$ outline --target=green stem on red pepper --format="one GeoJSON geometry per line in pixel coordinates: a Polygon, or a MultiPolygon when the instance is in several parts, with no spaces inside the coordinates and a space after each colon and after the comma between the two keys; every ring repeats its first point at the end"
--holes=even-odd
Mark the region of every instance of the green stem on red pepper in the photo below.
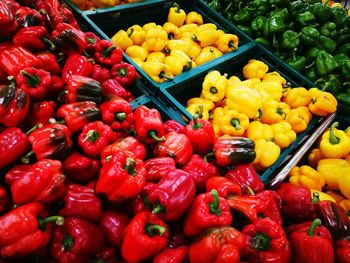
{"type": "Polygon", "coordinates": [[[266,251],[268,250],[270,246],[271,238],[270,238],[264,233],[263,232],[256,234],[253,238],[251,244],[251,246],[254,250],[259,251],[266,251]]]}
{"type": "Polygon", "coordinates": [[[126,113],[124,112],[119,112],[115,113],[115,120],[118,122],[123,122],[126,118],[126,113]]]}
{"type": "Polygon", "coordinates": [[[145,231],[148,235],[152,237],[156,235],[160,235],[161,236],[166,232],[166,228],[163,226],[158,225],[154,224],[147,223],[145,226],[145,231]]]}
{"type": "Polygon", "coordinates": [[[111,52],[116,49],[117,49],[117,46],[115,45],[111,45],[109,48],[105,49],[102,53],[103,57],[107,58],[110,57],[111,52]]]}
{"type": "Polygon", "coordinates": [[[220,216],[221,212],[220,205],[220,201],[217,190],[213,189],[211,192],[211,196],[212,195],[214,199],[213,201],[209,203],[210,212],[211,214],[215,214],[216,216],[220,216]]]}
{"type": "Polygon", "coordinates": [[[313,237],[314,235],[314,234],[316,227],[321,225],[322,224],[321,220],[317,218],[318,219],[313,220],[313,222],[311,224],[307,234],[309,235],[307,236],[313,237]]]}
{"type": "Polygon", "coordinates": [[[127,158],[126,161],[126,165],[125,163],[124,170],[126,170],[127,171],[129,175],[134,176],[136,175],[136,164],[135,160],[131,158],[127,158]]]}

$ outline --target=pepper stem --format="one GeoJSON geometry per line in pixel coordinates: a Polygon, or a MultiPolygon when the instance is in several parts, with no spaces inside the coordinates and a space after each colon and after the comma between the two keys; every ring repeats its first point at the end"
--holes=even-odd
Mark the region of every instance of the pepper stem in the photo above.
{"type": "Polygon", "coordinates": [[[40,229],[44,229],[46,224],[52,223],[54,222],[57,224],[55,225],[62,226],[64,223],[64,218],[61,216],[50,216],[52,217],[48,217],[44,219],[38,218],[38,222],[39,226],[40,229]]]}
{"type": "Polygon", "coordinates": [[[330,130],[330,134],[329,141],[332,145],[339,144],[340,142],[340,138],[339,138],[335,135],[334,130],[337,126],[338,128],[339,123],[337,122],[336,122],[332,124],[330,130]]]}
{"type": "Polygon", "coordinates": [[[190,70],[192,67],[192,61],[188,61],[186,65],[184,67],[183,65],[183,70],[182,71],[184,72],[190,70]]]}
{"type": "Polygon", "coordinates": [[[215,158],[215,152],[213,151],[209,153],[203,157],[206,162],[209,162],[207,161],[213,158],[215,158]]]}
{"type": "Polygon", "coordinates": [[[168,35],[168,39],[171,40],[175,39],[174,38],[174,34],[173,33],[169,33],[168,35]]]}
{"type": "Polygon", "coordinates": [[[286,118],[286,114],[283,110],[283,108],[282,110],[279,106],[276,110],[276,113],[282,116],[284,120],[286,118]]]}
{"type": "Polygon", "coordinates": [[[145,230],[146,234],[152,237],[156,235],[160,235],[161,236],[166,232],[166,228],[164,226],[148,223],[145,226],[145,230]]]}
{"type": "Polygon", "coordinates": [[[203,105],[198,105],[198,112],[195,113],[198,114],[198,118],[201,118],[199,119],[203,118],[203,105]]]}
{"type": "Polygon", "coordinates": [[[160,71],[159,78],[164,78],[168,80],[172,80],[175,78],[171,76],[167,76],[165,72],[162,71],[161,73],[160,71]]]}
{"type": "Polygon", "coordinates": [[[40,84],[40,78],[38,76],[30,74],[24,70],[21,70],[20,72],[26,79],[27,84],[31,87],[35,88],[36,87],[40,84]]]}
{"type": "Polygon", "coordinates": [[[194,130],[202,128],[203,125],[199,122],[198,123],[199,116],[198,114],[194,114],[193,118],[193,122],[192,129],[196,129],[194,130]]]}
{"type": "Polygon", "coordinates": [[[212,197],[213,195],[214,200],[211,202],[209,204],[210,213],[213,214],[217,215],[215,216],[220,216],[221,212],[220,205],[220,201],[217,190],[215,189],[214,188],[211,192],[212,197]]]}
{"type": "Polygon", "coordinates": [[[233,48],[236,50],[238,49],[237,44],[236,46],[233,40],[230,40],[228,43],[228,47],[233,48]]]}
{"type": "Polygon", "coordinates": [[[174,3],[173,6],[174,7],[176,8],[175,12],[178,13],[180,13],[180,6],[176,3],[174,3]]]}
{"type": "Polygon", "coordinates": [[[118,71],[118,76],[123,77],[127,76],[127,69],[125,68],[119,68],[118,71]]]}
{"type": "Polygon", "coordinates": [[[115,113],[115,120],[118,122],[123,122],[126,118],[126,113],[124,112],[119,112],[115,113]]]}
{"type": "Polygon", "coordinates": [[[235,129],[236,130],[240,130],[241,128],[239,119],[235,118],[234,118],[232,119],[231,120],[231,124],[235,129]]]}
{"type": "Polygon", "coordinates": [[[39,123],[35,125],[31,128],[31,129],[26,132],[26,134],[27,136],[37,129],[42,127],[44,125],[40,123],[39,123]]]}
{"type": "Polygon", "coordinates": [[[157,136],[157,132],[153,130],[152,130],[150,131],[149,131],[147,135],[153,139],[158,142],[162,142],[165,141],[165,137],[164,136],[160,137],[157,136]]]}
{"type": "Polygon", "coordinates": [[[61,243],[62,245],[62,250],[65,251],[70,251],[72,248],[74,244],[74,242],[73,238],[69,235],[65,234],[63,238],[61,243]]]}
{"type": "Polygon", "coordinates": [[[29,152],[21,158],[21,162],[25,164],[29,164],[30,162],[30,158],[33,154],[34,156],[34,151],[31,151],[29,152]]]}
{"type": "Polygon", "coordinates": [[[249,195],[255,195],[255,193],[250,186],[246,185],[244,187],[246,188],[249,195]]]}
{"type": "Polygon", "coordinates": [[[136,175],[136,163],[134,159],[130,158],[126,158],[126,163],[124,167],[122,168],[127,171],[129,175],[134,176],[136,175]]]}
{"type": "Polygon", "coordinates": [[[163,212],[161,213],[165,213],[165,209],[166,210],[164,206],[158,202],[157,202],[153,210],[152,211],[153,214],[157,214],[163,212]]]}
{"type": "Polygon", "coordinates": [[[319,194],[316,192],[313,193],[312,204],[315,205],[320,199],[319,198],[319,194]]]}
{"type": "Polygon", "coordinates": [[[86,38],[86,39],[89,45],[90,44],[96,44],[96,39],[94,38],[88,38],[90,37],[86,38]]]}
{"type": "Polygon", "coordinates": [[[88,140],[93,143],[95,143],[100,136],[99,132],[95,130],[89,130],[87,134],[86,135],[85,139],[83,141],[84,143],[87,139],[88,140]]]}
{"type": "Polygon", "coordinates": [[[215,94],[219,93],[218,92],[217,88],[215,87],[211,87],[209,91],[211,92],[209,93],[215,94]]]}
{"type": "Polygon", "coordinates": [[[251,246],[254,250],[259,251],[266,251],[268,250],[270,246],[271,238],[266,234],[262,232],[258,233],[253,237],[253,238],[251,242],[251,246]]]}
{"type": "Polygon", "coordinates": [[[111,45],[111,46],[103,51],[102,54],[103,57],[108,58],[110,57],[112,51],[116,49],[118,47],[115,45],[111,45]]]}
{"type": "Polygon", "coordinates": [[[128,32],[128,37],[129,37],[133,34],[134,30],[134,28],[131,28],[129,34],[128,32]]]}
{"type": "Polygon", "coordinates": [[[314,236],[314,232],[317,226],[323,225],[322,224],[321,220],[317,218],[318,219],[313,220],[313,222],[312,222],[308,231],[308,236],[312,237],[314,236]]]}
{"type": "Polygon", "coordinates": [[[54,43],[50,40],[48,38],[42,37],[42,39],[43,43],[48,45],[49,46],[49,50],[51,51],[55,51],[56,47],[54,43]]]}

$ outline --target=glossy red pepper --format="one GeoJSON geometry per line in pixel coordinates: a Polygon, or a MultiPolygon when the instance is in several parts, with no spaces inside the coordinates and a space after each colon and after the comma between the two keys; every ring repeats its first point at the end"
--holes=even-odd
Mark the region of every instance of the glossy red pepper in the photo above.
{"type": "Polygon", "coordinates": [[[14,15],[13,14],[10,8],[5,2],[1,1],[0,4],[0,26],[1,30],[0,33],[0,37],[2,37],[11,36],[17,29],[18,25],[14,15]]]}
{"type": "Polygon", "coordinates": [[[111,78],[111,74],[108,68],[102,66],[98,64],[94,64],[93,67],[92,71],[90,75],[91,78],[99,82],[100,83],[102,83],[106,81],[111,78]]]}
{"type": "Polygon", "coordinates": [[[344,239],[335,240],[335,262],[340,263],[346,263],[350,262],[350,242],[348,237],[344,239]]]}
{"type": "Polygon", "coordinates": [[[17,165],[13,165],[7,172],[5,176],[5,181],[8,186],[12,185],[13,183],[14,182],[22,177],[32,166],[32,164],[15,164],[17,165]]]}
{"type": "Polygon", "coordinates": [[[29,26],[31,27],[26,27],[22,28],[13,36],[12,41],[15,46],[22,47],[34,52],[36,51],[40,51],[48,49],[48,50],[53,51],[55,50],[55,45],[49,39],[49,34],[47,30],[44,26],[29,26]]]}
{"type": "Polygon", "coordinates": [[[79,53],[79,54],[83,53],[85,49],[87,46],[87,42],[85,38],[85,34],[80,30],[74,27],[70,24],[64,23],[59,23],[54,29],[51,36],[55,45],[56,45],[58,49],[62,50],[65,54],[70,55],[75,53],[79,53]]]}
{"type": "Polygon", "coordinates": [[[273,262],[286,263],[290,262],[291,258],[291,248],[283,228],[282,226],[268,218],[264,218],[259,220],[252,224],[248,225],[243,228],[241,232],[246,235],[247,239],[245,248],[244,249],[244,258],[247,258],[249,262],[264,263],[273,262]]]}
{"type": "Polygon", "coordinates": [[[180,166],[184,166],[190,159],[192,155],[193,151],[190,141],[187,136],[183,134],[179,134],[175,132],[171,132],[164,135],[165,140],[156,144],[154,148],[153,153],[155,157],[164,157],[168,156],[174,158],[176,164],[180,166]]]}
{"type": "Polygon", "coordinates": [[[13,200],[15,204],[24,204],[32,202],[36,202],[40,203],[44,205],[48,205],[53,203],[59,200],[64,196],[65,190],[65,177],[62,173],[62,165],[59,161],[46,159],[39,161],[33,165],[26,171],[16,180],[14,180],[10,186],[13,200]]]}
{"type": "Polygon", "coordinates": [[[112,95],[107,97],[105,101],[99,106],[102,116],[102,121],[110,126],[114,130],[129,129],[131,125],[134,121],[134,115],[132,111],[132,106],[123,98],[112,95]]]}
{"type": "Polygon", "coordinates": [[[26,134],[22,132],[20,128],[16,127],[12,127],[6,129],[0,133],[0,160],[1,158],[0,166],[0,170],[10,164],[14,162],[26,153],[30,149],[30,145],[26,134]]]}
{"type": "Polygon", "coordinates": [[[91,74],[93,70],[93,66],[91,62],[84,56],[76,53],[72,53],[67,59],[63,67],[62,72],[62,79],[65,84],[68,84],[70,79],[72,75],[78,75],[82,76],[87,77],[91,74]]]}
{"type": "Polygon", "coordinates": [[[225,197],[229,195],[234,195],[241,196],[242,194],[240,186],[234,183],[230,180],[224,177],[220,176],[213,176],[208,179],[206,183],[206,191],[210,191],[214,189],[217,190],[220,197],[225,197]]]}
{"type": "Polygon", "coordinates": [[[50,233],[47,224],[55,222],[58,225],[62,225],[64,221],[62,217],[58,216],[54,216],[45,218],[41,218],[44,209],[42,205],[38,203],[30,203],[11,210],[0,218],[0,238],[1,256],[5,258],[19,257],[23,257],[39,250],[47,245],[50,239],[50,233]]]}
{"type": "Polygon", "coordinates": [[[59,76],[51,75],[51,83],[49,87],[48,93],[48,97],[53,99],[55,98],[59,98],[63,91],[64,93],[64,85],[65,85],[62,80],[59,76]]]}
{"type": "Polygon", "coordinates": [[[71,154],[64,160],[63,165],[63,169],[64,173],[69,179],[82,183],[86,183],[90,181],[94,178],[98,171],[100,167],[99,161],[89,158],[85,156],[78,152],[74,152],[71,154]]]}
{"type": "Polygon", "coordinates": [[[182,169],[187,172],[192,176],[195,183],[197,192],[203,192],[205,189],[205,185],[208,179],[214,176],[218,176],[219,174],[218,170],[217,170],[216,166],[206,160],[200,156],[196,154],[195,153],[182,169]]]}
{"type": "Polygon", "coordinates": [[[15,13],[17,10],[21,8],[20,4],[18,3],[14,0],[4,0],[1,2],[4,2],[9,8],[11,12],[11,13],[15,13]]]}
{"type": "Polygon", "coordinates": [[[123,213],[110,211],[106,210],[103,214],[102,218],[99,225],[103,232],[106,239],[110,245],[115,246],[120,246],[123,236],[125,229],[129,223],[131,219],[130,217],[123,213]]]}
{"type": "Polygon", "coordinates": [[[191,175],[184,171],[179,169],[176,169],[169,172],[169,173],[162,177],[158,184],[155,184],[148,195],[148,199],[153,208],[152,212],[155,214],[160,214],[158,215],[167,221],[175,221],[189,208],[193,201],[195,196],[195,185],[191,175]]]}
{"type": "Polygon", "coordinates": [[[247,195],[246,186],[248,186],[256,193],[262,192],[264,189],[264,185],[258,174],[256,172],[254,168],[251,164],[239,164],[235,166],[234,167],[234,168],[225,173],[225,177],[229,179],[240,186],[247,195]]]}
{"type": "Polygon", "coordinates": [[[239,231],[234,228],[230,226],[225,226],[221,227],[213,228],[209,229],[201,235],[193,242],[191,244],[189,248],[189,258],[190,262],[214,263],[225,262],[240,263],[240,255],[244,248],[245,244],[245,237],[239,231]]]}
{"type": "Polygon", "coordinates": [[[9,208],[10,200],[8,196],[7,191],[4,187],[0,185],[0,215],[4,215],[3,214],[5,211],[6,213],[8,206],[9,208]]]}
{"type": "Polygon", "coordinates": [[[111,72],[111,76],[115,79],[124,87],[129,87],[134,81],[136,77],[136,72],[135,68],[131,64],[124,62],[119,62],[121,63],[114,64],[112,67],[111,72]]]}
{"type": "Polygon", "coordinates": [[[91,122],[87,124],[83,127],[82,131],[79,135],[78,140],[79,145],[86,155],[93,158],[100,158],[101,152],[107,145],[116,140],[116,136],[111,127],[105,124],[100,121],[94,121],[96,122],[91,122]]]}
{"type": "Polygon", "coordinates": [[[69,79],[66,87],[67,89],[67,94],[65,98],[69,103],[83,101],[92,101],[96,103],[100,103],[102,100],[102,89],[100,85],[96,80],[78,75],[71,75],[69,79]]]}
{"type": "Polygon", "coordinates": [[[36,10],[32,8],[28,7],[21,6],[14,12],[18,25],[21,27],[40,26],[44,26],[44,19],[42,15],[36,10]]]}
{"type": "Polygon", "coordinates": [[[84,32],[85,34],[85,38],[87,42],[87,46],[85,50],[87,52],[90,54],[93,54],[96,50],[96,45],[97,43],[100,39],[97,35],[92,32],[84,32]]]}
{"type": "Polygon", "coordinates": [[[112,66],[122,61],[122,51],[118,46],[107,40],[99,40],[96,44],[96,51],[94,55],[95,60],[99,63],[106,66],[112,66]]]}
{"type": "Polygon", "coordinates": [[[140,212],[143,211],[150,209],[151,207],[150,203],[149,203],[147,195],[148,195],[154,186],[155,184],[151,182],[146,182],[145,185],[140,194],[139,194],[133,199],[127,201],[125,205],[125,206],[127,209],[128,213],[132,214],[130,215],[135,215],[140,212]]]}
{"type": "Polygon", "coordinates": [[[71,184],[67,186],[67,188],[64,197],[64,207],[60,210],[60,214],[64,217],[75,217],[79,218],[84,219],[91,222],[99,222],[102,217],[103,212],[102,209],[102,202],[96,195],[94,189],[84,186],[76,184],[71,184]]]}
{"type": "Polygon", "coordinates": [[[123,87],[117,80],[113,79],[109,79],[105,81],[104,81],[101,86],[103,90],[103,95],[105,96],[109,94],[110,94],[121,97],[122,98],[128,101],[130,101],[132,97],[132,93],[128,90],[123,87]]]}
{"type": "Polygon", "coordinates": [[[153,259],[153,263],[164,263],[173,262],[175,263],[184,261],[186,257],[188,249],[186,246],[179,246],[181,247],[173,248],[166,248],[159,254],[153,259]]]}
{"type": "Polygon", "coordinates": [[[79,102],[65,104],[60,107],[57,112],[57,118],[63,118],[70,131],[73,133],[76,133],[82,130],[83,126],[90,122],[92,122],[100,119],[101,113],[95,102],[89,101],[83,101],[79,102]]]}
{"type": "Polygon", "coordinates": [[[35,54],[40,61],[40,66],[39,68],[46,71],[51,73],[53,75],[60,75],[61,73],[61,69],[59,65],[55,55],[53,53],[45,51],[38,53],[35,54]]]}
{"type": "Polygon", "coordinates": [[[158,216],[146,211],[137,214],[131,221],[127,227],[125,231],[124,237],[122,241],[121,248],[121,252],[122,256],[126,261],[131,262],[137,262],[148,259],[156,255],[160,252],[165,248],[168,241],[169,235],[169,230],[167,226],[158,216]]]}
{"type": "Polygon", "coordinates": [[[169,157],[157,157],[155,158],[151,158],[146,160],[144,163],[145,166],[147,171],[146,176],[146,181],[151,182],[158,182],[161,178],[165,176],[171,171],[176,169],[175,162],[173,158],[169,157]]]}
{"type": "Polygon", "coordinates": [[[29,127],[32,127],[40,123],[44,125],[49,123],[49,119],[54,118],[55,118],[56,108],[56,103],[53,101],[39,101],[41,102],[36,102],[32,103],[29,113],[30,118],[27,118],[27,122],[29,127]]]}
{"type": "Polygon", "coordinates": [[[146,170],[144,166],[142,161],[136,157],[133,153],[126,151],[121,150],[116,152],[108,162],[103,165],[100,171],[100,174],[95,187],[96,193],[105,195],[109,201],[116,202],[121,202],[126,200],[132,198],[136,197],[142,190],[145,184],[145,180],[146,170]]]}
{"type": "Polygon", "coordinates": [[[168,120],[164,122],[165,133],[168,133],[172,131],[179,133],[183,133],[184,131],[184,125],[183,125],[178,122],[174,120],[168,120]]]}
{"type": "Polygon", "coordinates": [[[99,227],[85,220],[79,218],[72,217],[65,219],[64,225],[55,229],[52,237],[51,256],[59,262],[66,263],[74,262],[75,263],[80,263],[87,262],[87,260],[101,250],[103,245],[104,240],[102,231],[99,227]]]}

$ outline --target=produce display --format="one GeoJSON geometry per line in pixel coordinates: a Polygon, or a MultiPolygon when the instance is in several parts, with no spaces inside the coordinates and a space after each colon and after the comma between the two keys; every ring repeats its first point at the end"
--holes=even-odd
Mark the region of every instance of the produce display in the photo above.
{"type": "Polygon", "coordinates": [[[142,0],[121,0],[123,1],[117,0],[70,0],[76,7],[83,11],[84,10],[94,10],[100,8],[106,8],[124,4],[137,2],[144,1],[142,0]]]}
{"type": "Polygon", "coordinates": [[[313,1],[277,1],[271,0],[235,1],[222,1],[214,0],[205,2],[213,9],[221,13],[230,21],[252,37],[259,43],[271,50],[284,61],[303,74],[323,90],[333,93],[343,105],[350,106],[349,82],[350,50],[350,25],[347,11],[338,3],[330,6],[317,0],[313,1]]]}

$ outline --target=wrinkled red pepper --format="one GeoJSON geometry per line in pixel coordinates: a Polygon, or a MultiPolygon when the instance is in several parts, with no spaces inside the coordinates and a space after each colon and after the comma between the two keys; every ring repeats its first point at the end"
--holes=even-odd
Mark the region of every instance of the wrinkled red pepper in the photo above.
{"type": "Polygon", "coordinates": [[[82,54],[84,51],[87,46],[87,42],[85,38],[85,34],[80,30],[67,23],[59,23],[54,29],[51,36],[53,40],[57,47],[58,48],[68,55],[76,53],[82,54]]]}
{"type": "Polygon", "coordinates": [[[40,61],[40,66],[39,68],[46,71],[51,73],[53,75],[60,75],[61,71],[61,69],[59,65],[55,55],[53,53],[45,51],[38,53],[35,54],[40,61]]]}
{"type": "Polygon", "coordinates": [[[96,50],[96,45],[97,43],[100,39],[97,35],[92,32],[84,32],[85,34],[85,38],[87,42],[87,46],[85,50],[87,52],[90,54],[93,54],[96,50]]]}
{"type": "Polygon", "coordinates": [[[84,77],[88,77],[92,72],[93,70],[93,66],[91,62],[84,56],[76,53],[72,53],[74,54],[69,55],[63,67],[62,72],[62,79],[65,84],[68,84],[70,79],[72,75],[79,75],[84,77]]]}
{"type": "Polygon", "coordinates": [[[206,190],[209,191],[216,189],[218,192],[219,196],[224,197],[228,196],[229,195],[234,195],[241,196],[242,194],[240,186],[234,183],[230,180],[224,177],[220,176],[213,176],[208,179],[206,183],[206,190]]]}
{"type": "Polygon", "coordinates": [[[184,131],[184,126],[178,122],[174,120],[168,120],[164,122],[165,133],[168,133],[172,131],[179,133],[183,133],[184,131]]]}
{"type": "Polygon", "coordinates": [[[17,164],[13,166],[8,170],[5,176],[5,181],[8,186],[12,185],[13,183],[14,182],[22,177],[32,166],[32,164],[17,164]]]}
{"type": "Polygon", "coordinates": [[[99,82],[100,83],[102,83],[106,81],[111,78],[111,75],[109,69],[98,64],[94,64],[93,67],[92,71],[90,75],[91,78],[99,82]]]}
{"type": "Polygon", "coordinates": [[[175,162],[173,158],[169,157],[157,157],[155,158],[151,158],[146,160],[144,163],[145,166],[147,171],[146,176],[146,181],[151,182],[157,182],[171,171],[176,169],[175,162]]]}
{"type": "Polygon", "coordinates": [[[16,32],[12,39],[14,46],[22,47],[29,50],[35,52],[35,51],[39,51],[46,50],[47,49],[51,51],[55,51],[55,45],[49,39],[49,34],[47,30],[44,26],[31,26],[29,27],[25,27],[16,32]]]}
{"type": "Polygon", "coordinates": [[[31,127],[40,123],[44,125],[49,123],[49,119],[53,118],[55,117],[56,109],[56,103],[53,101],[39,101],[41,102],[36,102],[32,103],[29,113],[30,118],[27,118],[28,126],[31,127]]]}
{"type": "Polygon", "coordinates": [[[123,87],[117,80],[113,79],[109,79],[105,81],[104,81],[101,86],[103,90],[103,95],[105,96],[109,94],[115,95],[120,97],[128,101],[130,101],[132,98],[132,93],[128,90],[123,87]]]}
{"type": "Polygon", "coordinates": [[[0,37],[2,37],[11,36],[17,29],[18,25],[14,15],[13,14],[10,8],[5,2],[1,1],[0,4],[0,26],[1,30],[0,33],[0,37]]]}
{"type": "Polygon", "coordinates": [[[348,237],[344,239],[335,240],[335,262],[340,263],[346,263],[350,262],[350,242],[348,237]]]}
{"type": "Polygon", "coordinates": [[[96,44],[96,50],[94,56],[95,60],[99,63],[103,65],[110,66],[112,66],[122,61],[122,51],[118,46],[107,40],[99,40],[96,44]]]}
{"type": "Polygon", "coordinates": [[[19,7],[15,12],[15,15],[17,22],[20,27],[40,26],[44,26],[44,19],[42,15],[36,10],[32,8],[21,6],[23,7],[19,7]]]}
{"type": "Polygon", "coordinates": [[[129,87],[134,81],[136,77],[136,69],[131,64],[124,62],[119,62],[121,63],[114,64],[112,67],[111,72],[111,76],[115,79],[124,87],[129,87]]]}
{"type": "Polygon", "coordinates": [[[159,263],[178,262],[182,262],[185,260],[187,253],[188,250],[186,246],[179,246],[181,247],[173,248],[166,248],[159,254],[153,259],[153,263],[159,263]]]}
{"type": "Polygon", "coordinates": [[[120,246],[123,236],[125,229],[129,223],[131,219],[130,217],[123,213],[115,212],[106,210],[103,214],[102,218],[99,224],[103,232],[106,239],[109,243],[111,245],[116,246],[120,246]]]}

